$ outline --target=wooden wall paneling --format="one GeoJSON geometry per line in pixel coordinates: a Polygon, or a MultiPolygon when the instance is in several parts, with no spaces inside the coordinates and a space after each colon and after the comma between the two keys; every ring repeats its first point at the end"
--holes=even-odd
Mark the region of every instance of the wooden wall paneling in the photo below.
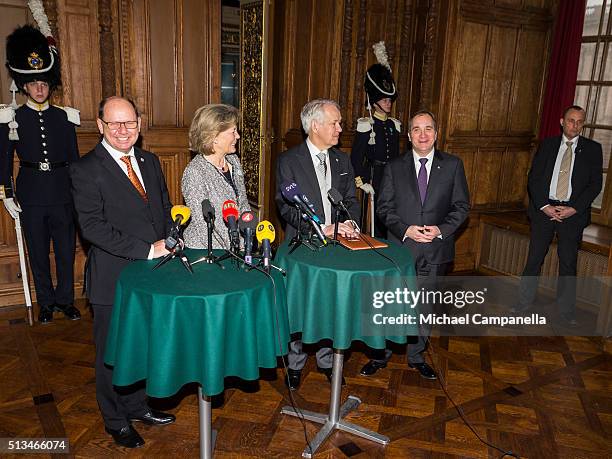
{"type": "Polygon", "coordinates": [[[395,77],[398,94],[395,104],[395,114],[398,119],[404,123],[403,131],[406,132],[407,128],[407,120],[410,114],[412,87],[414,78],[412,53],[414,48],[413,43],[413,35],[414,31],[413,20],[415,16],[413,13],[414,2],[411,0],[406,0],[404,4],[402,19],[399,25],[399,32],[400,36],[399,43],[399,60],[395,77]]]}
{"type": "Polygon", "coordinates": [[[148,76],[150,69],[150,63],[148,59],[148,41],[146,37],[148,33],[148,2],[144,0],[118,0],[119,34],[121,61],[121,93],[125,96],[131,98],[138,108],[143,120],[141,133],[145,134],[149,125],[149,114],[150,110],[148,94],[148,76]]]}
{"type": "Polygon", "coordinates": [[[529,148],[523,148],[509,147],[502,153],[501,164],[502,173],[500,178],[499,205],[504,208],[523,208],[523,199],[527,185],[527,176],[531,161],[531,152],[529,148]]]}
{"type": "Polygon", "coordinates": [[[98,103],[102,96],[101,75],[100,41],[98,18],[98,6],[96,1],[76,0],[58,0],[58,29],[61,44],[59,48],[62,60],[62,82],[63,104],[77,108],[80,112],[82,129],[96,129],[95,124],[97,113],[98,103]]]}
{"type": "Polygon", "coordinates": [[[524,133],[534,137],[538,134],[545,87],[545,79],[547,60],[542,58],[542,51],[549,48],[550,33],[544,30],[521,29],[518,35],[517,54],[518,58],[513,83],[513,106],[509,128],[510,132],[524,133]]]}
{"type": "Polygon", "coordinates": [[[470,203],[473,207],[474,201],[474,192],[476,181],[478,178],[478,167],[475,160],[477,152],[477,148],[462,147],[456,148],[458,147],[449,146],[448,151],[452,154],[459,157],[462,160],[470,194],[470,203]]]}
{"type": "Polygon", "coordinates": [[[177,51],[179,42],[177,29],[179,25],[177,9],[178,2],[174,0],[158,0],[153,3],[148,2],[147,17],[148,24],[146,40],[148,44],[149,71],[147,83],[151,86],[148,94],[149,116],[149,128],[160,127],[176,126],[179,120],[177,102],[180,98],[177,73],[179,65],[177,51]]]}
{"type": "Polygon", "coordinates": [[[101,79],[102,99],[120,93],[120,58],[118,42],[118,20],[116,12],[116,4],[115,0],[98,0],[98,15],[100,34],[100,47],[101,79]]]}
{"type": "Polygon", "coordinates": [[[483,85],[482,101],[484,102],[481,106],[479,132],[484,133],[505,133],[508,122],[508,111],[510,107],[510,94],[516,47],[516,29],[509,27],[491,26],[488,46],[487,61],[482,79],[483,85]]]}
{"type": "Polygon", "coordinates": [[[498,200],[500,178],[502,174],[502,162],[500,161],[501,155],[505,150],[504,148],[499,148],[483,149],[479,148],[476,153],[474,160],[474,164],[475,176],[472,189],[471,190],[473,206],[476,209],[480,207],[488,208],[492,206],[496,207],[498,200]]]}
{"type": "MultiPolygon", "coordinates": [[[[458,48],[456,52],[456,62],[454,74],[448,75],[453,81],[450,105],[451,109],[448,114],[450,122],[448,133],[449,137],[465,132],[474,132],[478,130],[482,90],[487,48],[488,26],[459,20],[459,29],[458,48]]],[[[439,117],[444,118],[442,112],[439,117]]]]}
{"type": "MultiPolygon", "coordinates": [[[[26,4],[25,0],[2,0],[0,3],[0,35],[2,38],[0,49],[0,62],[6,62],[5,38],[18,26],[32,21],[32,17],[26,4]]],[[[16,251],[16,239],[13,220],[3,207],[0,210],[0,257],[9,256],[14,262],[16,251]]],[[[9,90],[12,79],[9,78],[8,72],[4,67],[0,72],[0,103],[7,104],[11,104],[11,93],[9,90]]],[[[0,274],[0,279],[4,280],[11,278],[15,267],[4,263],[3,268],[0,274]]],[[[23,103],[26,99],[22,96],[18,96],[18,103],[23,103]]],[[[0,258],[0,263],[3,263],[2,258],[0,258]]]]}
{"type": "Polygon", "coordinates": [[[207,16],[206,3],[199,0],[184,0],[182,12],[183,34],[183,46],[181,59],[182,63],[183,87],[183,106],[180,112],[182,119],[181,126],[189,126],[196,110],[208,100],[207,85],[203,83],[209,79],[208,69],[205,65],[205,56],[215,51],[201,30],[202,18],[207,16]]]}
{"type": "Polygon", "coordinates": [[[352,103],[348,102],[347,106],[353,107],[349,112],[347,109],[345,114],[347,125],[352,129],[355,127],[356,119],[362,111],[363,76],[366,69],[366,54],[368,45],[366,42],[366,37],[367,15],[366,10],[367,4],[366,0],[360,0],[358,11],[358,18],[356,23],[356,27],[354,31],[355,37],[355,44],[354,71],[352,103]]]}
{"type": "Polygon", "coordinates": [[[438,21],[440,14],[441,2],[437,0],[429,0],[429,7],[427,11],[425,35],[425,44],[423,58],[423,62],[419,108],[423,108],[437,111],[437,107],[438,97],[434,97],[433,93],[435,85],[434,79],[435,75],[436,60],[438,52],[438,48],[437,43],[439,35],[438,30],[439,25],[438,21]]]}
{"type": "MultiPolygon", "coordinates": [[[[346,0],[344,4],[342,32],[342,43],[340,63],[340,77],[338,101],[341,107],[343,107],[348,111],[349,81],[349,75],[352,74],[351,69],[352,37],[353,24],[354,2],[353,0],[346,0]]],[[[349,122],[344,124],[348,127],[353,127],[353,124],[349,122]]]]}

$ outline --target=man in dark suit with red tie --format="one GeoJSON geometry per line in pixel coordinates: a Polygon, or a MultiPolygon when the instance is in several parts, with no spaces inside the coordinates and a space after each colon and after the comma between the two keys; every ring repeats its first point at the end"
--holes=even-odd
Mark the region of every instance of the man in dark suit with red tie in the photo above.
{"type": "MultiPolygon", "coordinates": [[[[431,112],[423,110],[414,114],[409,123],[409,136],[412,146],[412,150],[388,163],[384,171],[377,204],[377,215],[388,229],[388,239],[404,246],[412,253],[420,286],[427,289],[436,287],[436,278],[446,273],[455,256],[455,234],[467,217],[469,210],[469,193],[463,164],[460,158],[438,150],[434,146],[437,139],[437,124],[434,116],[431,112]]],[[[437,379],[434,370],[425,362],[423,354],[430,332],[422,327],[416,343],[408,345],[408,366],[420,372],[421,376],[427,379],[437,379]]],[[[362,375],[369,376],[385,366],[391,355],[391,350],[379,351],[361,370],[362,375]]]]}
{"type": "Polygon", "coordinates": [[[544,139],[540,144],[532,163],[528,179],[528,188],[530,199],[528,214],[531,221],[531,228],[529,250],[526,265],[522,274],[518,306],[513,307],[513,312],[526,312],[532,307],[536,294],[539,274],[553,237],[557,234],[557,249],[559,261],[559,278],[557,288],[557,301],[561,318],[565,325],[572,327],[578,326],[575,315],[577,261],[578,251],[584,229],[590,222],[592,203],[601,191],[602,185],[602,148],[600,144],[580,135],[587,115],[582,107],[574,105],[566,108],[560,121],[562,135],[544,139]]]}
{"type": "Polygon", "coordinates": [[[110,97],[100,103],[97,125],[104,139],[94,149],[70,167],[74,202],[82,235],[91,245],[88,254],[85,273],[86,291],[94,312],[94,338],[96,349],[96,396],[104,421],[106,430],[119,445],[130,448],[142,446],[144,441],[130,423],[138,421],[151,425],[162,425],[174,422],[175,416],[150,409],[143,387],[115,388],[112,383],[112,369],[104,364],[106,339],[112,314],[116,283],[122,269],[133,260],[158,258],[166,254],[165,239],[171,224],[171,205],[164,177],[157,156],[133,146],[139,138],[141,119],[133,102],[119,97],[110,97]]]}

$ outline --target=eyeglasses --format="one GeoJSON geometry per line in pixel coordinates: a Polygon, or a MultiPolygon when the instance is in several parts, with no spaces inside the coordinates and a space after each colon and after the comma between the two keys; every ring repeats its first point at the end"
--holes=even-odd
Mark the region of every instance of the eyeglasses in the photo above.
{"type": "Polygon", "coordinates": [[[127,129],[130,130],[136,129],[138,126],[138,121],[136,120],[120,122],[113,122],[115,121],[108,122],[104,120],[100,119],[104,124],[106,124],[109,129],[114,131],[119,130],[122,126],[127,129]]]}

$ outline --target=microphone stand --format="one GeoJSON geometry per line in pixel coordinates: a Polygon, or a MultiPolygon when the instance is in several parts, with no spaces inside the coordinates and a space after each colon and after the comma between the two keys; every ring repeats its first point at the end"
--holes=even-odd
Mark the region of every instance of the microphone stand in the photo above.
{"type": "Polygon", "coordinates": [[[298,222],[297,231],[289,243],[289,254],[293,253],[301,244],[308,248],[312,251],[316,251],[318,249],[309,241],[303,239],[301,231],[302,217],[302,213],[298,205],[296,203],[295,207],[298,213],[298,222]]]}
{"type": "Polygon", "coordinates": [[[339,244],[338,235],[339,226],[340,214],[340,206],[334,206],[335,215],[334,232],[332,242],[331,240],[332,245],[337,245],[339,244]]]}
{"type": "Polygon", "coordinates": [[[172,248],[169,253],[162,258],[153,268],[154,270],[162,266],[171,260],[178,257],[185,268],[189,272],[193,275],[193,270],[189,261],[183,250],[181,243],[180,237],[174,238],[172,234],[166,239],[172,241],[172,248]]]}
{"type": "Polygon", "coordinates": [[[224,269],[220,262],[220,257],[216,257],[213,253],[212,244],[212,236],[214,228],[214,219],[211,218],[209,219],[204,218],[207,224],[207,255],[191,263],[191,266],[198,263],[202,262],[206,262],[208,264],[214,264],[218,265],[222,269],[224,269]]]}

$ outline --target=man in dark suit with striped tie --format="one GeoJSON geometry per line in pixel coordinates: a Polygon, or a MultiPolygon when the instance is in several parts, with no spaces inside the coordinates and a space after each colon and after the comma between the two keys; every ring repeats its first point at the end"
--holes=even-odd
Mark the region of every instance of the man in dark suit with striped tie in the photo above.
{"type": "Polygon", "coordinates": [[[100,103],[97,125],[103,138],[96,148],[70,166],[72,191],[80,229],[84,238],[92,244],[88,252],[85,277],[87,295],[94,312],[94,339],[96,350],[96,395],[106,430],[119,445],[129,448],[141,447],[145,442],[132,426],[132,422],[139,421],[149,425],[162,425],[174,422],[175,416],[150,409],[143,387],[131,386],[118,391],[112,384],[112,369],[104,364],[106,339],[112,314],[116,283],[122,269],[133,260],[157,258],[167,254],[165,239],[172,223],[170,214],[171,204],[158,157],[134,146],[139,136],[141,121],[135,106],[131,101],[118,97],[109,97],[100,103]]]}
{"type": "Polygon", "coordinates": [[[574,105],[565,110],[560,121],[562,135],[544,139],[540,144],[529,173],[528,188],[530,199],[528,212],[531,223],[530,242],[528,256],[521,280],[519,304],[513,308],[513,312],[526,312],[533,304],[536,294],[539,274],[553,237],[557,234],[557,249],[559,261],[559,277],[557,289],[557,301],[561,318],[566,325],[573,327],[577,326],[575,313],[577,261],[578,251],[584,229],[590,222],[592,203],[601,191],[602,185],[602,149],[600,144],[580,135],[587,115],[582,107],[574,105]]]}

